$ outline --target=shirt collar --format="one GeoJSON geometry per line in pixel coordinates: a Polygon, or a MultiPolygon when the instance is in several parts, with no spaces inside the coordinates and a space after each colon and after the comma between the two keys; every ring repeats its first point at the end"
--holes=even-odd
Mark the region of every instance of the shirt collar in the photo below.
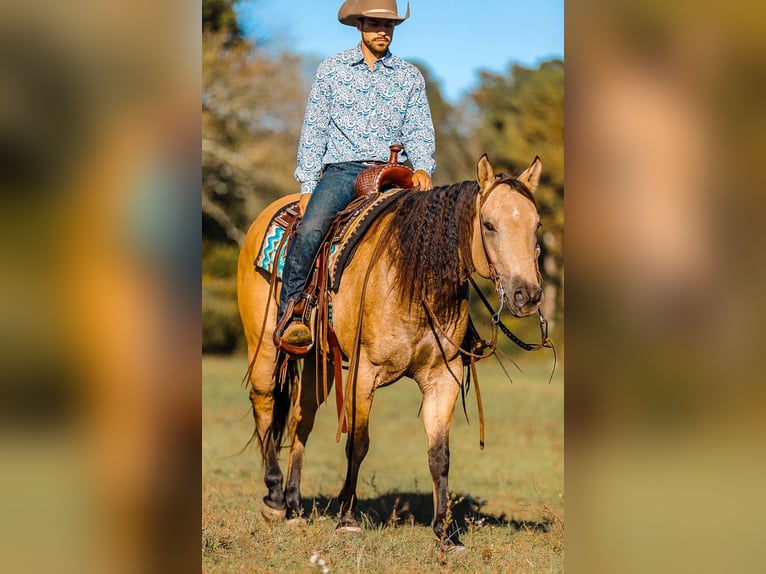
{"type": "MultiPolygon", "coordinates": [[[[395,56],[388,49],[384,57],[377,60],[383,65],[388,68],[394,68],[395,56]]],[[[361,43],[354,48],[352,62],[351,60],[352,65],[357,65],[361,64],[365,62],[363,54],[361,50],[361,43]]]]}

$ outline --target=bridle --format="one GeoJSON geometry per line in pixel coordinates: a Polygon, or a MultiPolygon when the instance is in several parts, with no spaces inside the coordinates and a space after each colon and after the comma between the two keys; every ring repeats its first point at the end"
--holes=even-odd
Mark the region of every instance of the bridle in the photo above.
{"type": "MultiPolygon", "coordinates": [[[[492,332],[492,339],[488,340],[480,337],[473,326],[469,316],[469,329],[472,333],[472,339],[470,348],[466,349],[463,345],[455,343],[440,324],[435,315],[429,303],[423,298],[422,303],[433,328],[464,356],[464,360],[471,363],[493,355],[497,356],[497,350],[498,330],[519,347],[527,351],[532,351],[550,347],[554,355],[554,363],[549,382],[551,381],[557,362],[557,356],[555,347],[548,333],[548,322],[538,307],[538,313],[541,343],[529,343],[524,341],[512,332],[502,321],[500,317],[505,301],[505,289],[487,251],[484,224],[481,210],[490,194],[501,184],[509,182],[511,178],[497,175],[495,180],[490,188],[482,194],[478,207],[478,216],[483,250],[489,271],[489,275],[493,282],[500,301],[498,309],[495,311],[471,275],[476,268],[472,261],[467,267],[466,276],[491,316],[492,332]]],[[[531,199],[531,196],[513,186],[509,186],[531,199]]],[[[501,366],[510,380],[504,365],[501,361],[501,366]]]]}
{"type": "MultiPolygon", "coordinates": [[[[548,323],[538,306],[538,313],[541,338],[541,342],[536,344],[524,342],[509,329],[502,321],[500,317],[505,301],[505,289],[493,263],[490,259],[486,244],[485,228],[482,213],[482,208],[490,195],[500,185],[511,181],[510,177],[496,176],[495,180],[490,188],[486,192],[482,193],[478,208],[478,221],[483,250],[490,276],[499,299],[499,307],[495,312],[486,297],[482,292],[469,272],[468,278],[482,302],[490,313],[493,327],[493,338],[491,342],[482,340],[486,347],[491,349],[491,353],[495,353],[497,342],[497,329],[518,346],[527,351],[538,350],[542,348],[551,348],[554,353],[554,368],[555,370],[556,353],[554,345],[548,334],[548,323]]],[[[522,193],[513,186],[509,186],[513,189],[522,193]]],[[[540,273],[538,268],[537,272],[539,277],[540,273]]]]}

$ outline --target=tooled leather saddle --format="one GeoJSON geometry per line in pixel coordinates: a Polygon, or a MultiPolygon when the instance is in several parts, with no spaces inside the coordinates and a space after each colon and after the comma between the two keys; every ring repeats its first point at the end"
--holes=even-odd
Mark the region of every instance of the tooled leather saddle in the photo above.
{"type": "Polygon", "coordinates": [[[398,162],[398,155],[404,148],[399,145],[391,145],[390,150],[390,156],[388,162],[364,170],[357,176],[354,187],[356,198],[363,197],[372,194],[380,193],[392,188],[411,188],[413,184],[412,176],[414,171],[398,162]]]}

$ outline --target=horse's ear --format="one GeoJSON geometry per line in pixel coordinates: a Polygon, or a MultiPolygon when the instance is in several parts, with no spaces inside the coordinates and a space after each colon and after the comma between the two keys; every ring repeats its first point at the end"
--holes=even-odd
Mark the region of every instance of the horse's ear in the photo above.
{"type": "Polygon", "coordinates": [[[538,186],[542,167],[539,156],[536,156],[534,160],[531,164],[517,179],[526,185],[530,192],[534,192],[538,186]]]}
{"type": "Polygon", "coordinates": [[[486,154],[483,154],[478,163],[477,168],[477,180],[482,190],[485,190],[494,182],[495,178],[494,171],[490,163],[486,154]]]}

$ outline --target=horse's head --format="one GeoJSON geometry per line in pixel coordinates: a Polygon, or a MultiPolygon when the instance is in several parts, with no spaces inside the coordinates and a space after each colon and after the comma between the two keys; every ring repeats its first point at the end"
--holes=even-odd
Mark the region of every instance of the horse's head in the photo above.
{"type": "Polygon", "coordinates": [[[537,263],[539,253],[537,234],[540,220],[532,194],[538,185],[541,169],[541,163],[538,157],[518,178],[508,178],[496,176],[486,154],[478,161],[477,178],[482,193],[478,196],[477,217],[474,223],[472,254],[476,270],[482,277],[490,277],[494,280],[500,296],[504,298],[514,315],[518,317],[530,315],[537,310],[542,298],[541,279],[537,263]]]}

